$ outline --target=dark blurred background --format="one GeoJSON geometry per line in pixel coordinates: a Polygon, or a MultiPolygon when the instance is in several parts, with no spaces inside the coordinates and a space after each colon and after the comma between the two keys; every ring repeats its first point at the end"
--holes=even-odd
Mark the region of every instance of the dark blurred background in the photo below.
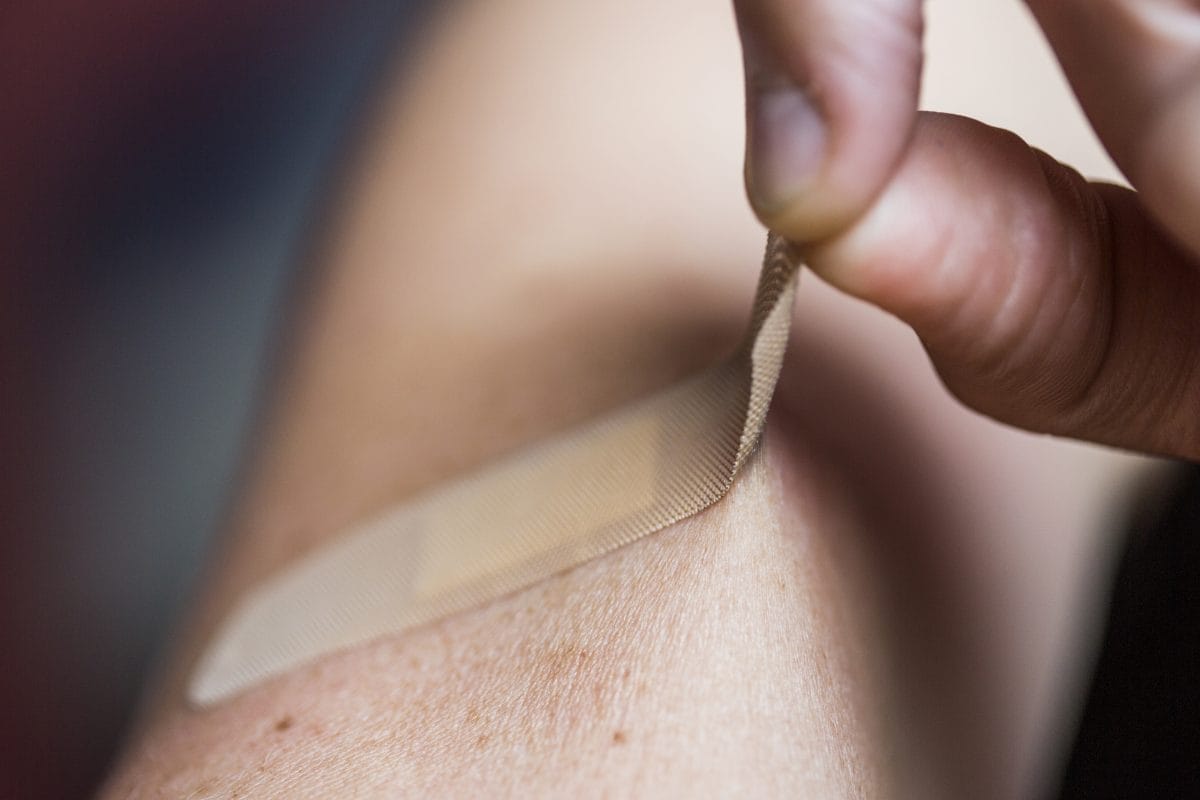
{"type": "Polygon", "coordinates": [[[0,798],[79,798],[93,791],[130,720],[140,683],[189,591],[228,500],[286,293],[303,253],[321,184],[331,180],[371,80],[415,25],[417,2],[279,2],[272,0],[89,3],[55,0],[5,6],[0,15],[0,535],[0,798]]]}

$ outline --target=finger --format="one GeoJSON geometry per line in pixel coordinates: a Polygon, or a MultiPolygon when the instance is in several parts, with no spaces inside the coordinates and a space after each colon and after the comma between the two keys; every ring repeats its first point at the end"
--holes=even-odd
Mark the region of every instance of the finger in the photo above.
{"type": "Polygon", "coordinates": [[[1200,457],[1200,285],[1200,272],[1177,247],[1159,235],[1131,191],[1089,183],[1011,134],[960,117],[921,114],[906,160],[866,214],[843,234],[805,252],[810,266],[830,282],[899,316],[916,329],[947,387],[966,403],[996,418],[1031,429],[1190,458],[1200,457]]]}
{"type": "Polygon", "coordinates": [[[1030,0],[1029,4],[1053,46],[1070,81],[1100,138],[1157,219],[1195,254],[1200,254],[1200,150],[1195,146],[1200,130],[1200,6],[1183,0],[1030,0]]]}
{"type": "Polygon", "coordinates": [[[866,208],[892,172],[909,138],[916,110],[921,62],[921,4],[919,0],[734,0],[743,44],[747,89],[747,135],[746,182],[752,205],[765,224],[795,241],[816,241],[845,227],[866,208]]]}

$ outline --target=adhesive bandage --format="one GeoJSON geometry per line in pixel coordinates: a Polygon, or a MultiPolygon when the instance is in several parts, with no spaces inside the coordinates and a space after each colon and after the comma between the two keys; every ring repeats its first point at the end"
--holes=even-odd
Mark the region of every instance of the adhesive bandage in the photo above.
{"type": "Polygon", "coordinates": [[[196,667],[188,688],[189,700],[196,705],[208,705],[320,656],[480,605],[615,549],[702,511],[725,495],[743,464],[756,448],[780,370],[788,335],[799,258],[786,242],[773,234],[768,242],[748,332],[730,359],[658,394],[535,445],[386,512],[339,537],[248,593],[220,628],[196,667]]]}

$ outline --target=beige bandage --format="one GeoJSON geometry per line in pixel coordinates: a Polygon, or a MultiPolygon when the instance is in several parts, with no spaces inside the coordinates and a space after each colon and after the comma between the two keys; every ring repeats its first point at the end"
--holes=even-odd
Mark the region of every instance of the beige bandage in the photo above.
{"type": "Polygon", "coordinates": [[[254,684],[326,654],[480,605],[629,543],[707,508],[726,494],[741,466],[755,449],[780,369],[788,335],[798,259],[788,244],[772,234],[768,242],[749,330],[731,359],[659,394],[531,447],[424,496],[405,503],[350,531],[253,590],[223,625],[200,660],[189,684],[189,699],[200,706],[217,702],[254,684]]]}

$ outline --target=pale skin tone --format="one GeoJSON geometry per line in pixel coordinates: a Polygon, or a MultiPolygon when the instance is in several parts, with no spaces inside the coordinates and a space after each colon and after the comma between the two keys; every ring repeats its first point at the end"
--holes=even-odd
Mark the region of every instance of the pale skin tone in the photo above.
{"type": "MultiPolygon", "coordinates": [[[[692,520],[492,605],[326,659],[203,712],[185,707],[180,686],[214,625],[249,586],[350,523],[467,468],[653,389],[716,359],[738,340],[762,240],[738,190],[739,92],[733,19],[723,3],[469,2],[440,19],[414,69],[387,92],[348,179],[242,500],[165,677],[150,699],[143,727],[105,788],[104,797],[586,796],[1012,797],[1031,788],[1062,719],[1058,672],[1069,656],[1071,609],[1080,603],[1078,554],[1090,552],[1090,502],[1114,484],[1102,456],[1011,433],[961,410],[929,371],[922,348],[897,324],[805,277],[785,374],[760,457],[725,502],[692,520]]],[[[1061,392],[1035,375],[1070,375],[1083,341],[1046,322],[1062,352],[1013,335],[1064,293],[1044,269],[1069,250],[1077,285],[1091,285],[1086,216],[1070,216],[1072,192],[1044,179],[1048,167],[1011,137],[959,118],[920,117],[910,109],[919,43],[909,22],[889,28],[883,97],[820,95],[844,111],[815,182],[757,210],[807,248],[820,275],[915,322],[947,383],[962,397],[1034,427],[1088,434],[1101,416],[1050,414],[1061,392]],[[1040,303],[954,293],[1006,284],[966,269],[1002,274],[1040,303]],[[985,198],[989,211],[952,224],[963,194],[985,198]],[[894,115],[871,125],[854,114],[894,115]]],[[[871,13],[840,21],[838,2],[741,5],[742,20],[792,20],[775,45],[825,64],[828,36],[806,41],[805,13],[874,31],[871,13]]],[[[1152,449],[1189,446],[1184,428],[1163,431],[1133,417],[1101,439],[1152,449]]],[[[1179,246],[1166,263],[1168,310],[1191,290],[1179,246]]],[[[888,19],[916,20],[917,7],[894,3],[888,19]]],[[[1086,304],[1069,330],[1090,331],[1086,304]]],[[[1187,416],[1162,413],[1152,419],[1186,427],[1187,416]]]]}

